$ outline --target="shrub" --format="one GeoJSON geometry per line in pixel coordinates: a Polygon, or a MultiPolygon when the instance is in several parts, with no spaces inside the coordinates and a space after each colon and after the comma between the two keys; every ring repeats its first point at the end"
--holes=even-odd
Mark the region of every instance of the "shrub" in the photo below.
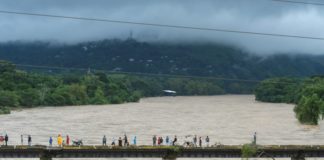
{"type": "Polygon", "coordinates": [[[11,112],[9,107],[0,107],[0,115],[3,114],[10,114],[10,112],[11,112]]]}
{"type": "Polygon", "coordinates": [[[256,145],[248,144],[244,144],[242,148],[242,158],[247,158],[255,156],[257,152],[257,148],[256,145]]]}

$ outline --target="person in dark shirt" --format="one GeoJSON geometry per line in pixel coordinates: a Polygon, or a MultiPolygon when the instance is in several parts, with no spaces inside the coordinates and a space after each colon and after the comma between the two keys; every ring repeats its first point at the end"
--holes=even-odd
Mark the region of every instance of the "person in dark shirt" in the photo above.
{"type": "Polygon", "coordinates": [[[154,135],[152,141],[153,139],[153,146],[157,146],[156,145],[157,138],[156,135],[154,135]]]}
{"type": "Polygon", "coordinates": [[[208,136],[207,136],[205,140],[206,142],[206,146],[209,147],[209,144],[210,140],[208,136]]]}
{"type": "Polygon", "coordinates": [[[7,147],[9,139],[9,138],[7,134],[5,136],[5,144],[7,147]]]}
{"type": "Polygon", "coordinates": [[[32,140],[31,135],[28,135],[28,145],[31,146],[32,140]]]}
{"type": "Polygon", "coordinates": [[[257,133],[255,131],[253,138],[253,144],[256,145],[257,141],[257,133]]]}
{"type": "Polygon", "coordinates": [[[102,141],[102,145],[105,146],[107,145],[107,140],[105,135],[104,134],[102,141]]]}
{"type": "Polygon", "coordinates": [[[174,146],[177,141],[177,137],[176,134],[172,143],[174,146]]]}
{"type": "Polygon", "coordinates": [[[124,146],[128,146],[129,142],[128,144],[128,139],[126,133],[124,136],[124,146]]]}
{"type": "Polygon", "coordinates": [[[122,147],[122,139],[123,138],[119,137],[118,142],[118,146],[121,147],[122,147]]]}

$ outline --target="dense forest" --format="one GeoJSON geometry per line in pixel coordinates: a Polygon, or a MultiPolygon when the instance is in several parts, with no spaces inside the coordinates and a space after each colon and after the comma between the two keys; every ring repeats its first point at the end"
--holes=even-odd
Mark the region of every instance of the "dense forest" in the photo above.
{"type": "MultiPolygon", "coordinates": [[[[151,43],[139,42],[131,38],[126,40],[106,40],[80,43],[78,44],[60,44],[41,42],[12,42],[0,43],[0,59],[7,60],[17,64],[37,65],[55,67],[80,68],[90,68],[111,71],[134,72],[164,74],[206,76],[229,78],[237,78],[257,80],[268,78],[285,76],[300,77],[310,76],[320,74],[324,74],[324,56],[301,55],[281,54],[271,55],[264,57],[249,53],[239,48],[220,44],[189,44],[191,43],[181,44],[151,43]]],[[[48,72],[54,72],[49,67],[48,72]]]]}
{"type": "Polygon", "coordinates": [[[296,116],[300,122],[306,124],[317,125],[319,120],[324,116],[324,76],[314,76],[310,78],[299,79],[293,78],[276,78],[265,80],[258,85],[255,90],[256,100],[265,102],[284,103],[289,103],[296,104],[295,109],[296,116]]]}
{"type": "Polygon", "coordinates": [[[224,82],[212,79],[197,79],[187,78],[165,77],[149,77],[115,74],[107,74],[100,72],[78,74],[46,74],[34,73],[17,70],[15,64],[5,61],[0,61],[0,113],[10,113],[10,109],[14,108],[25,107],[48,106],[82,105],[91,104],[117,104],[127,102],[137,102],[142,97],[148,97],[164,95],[163,89],[171,89],[176,91],[178,95],[215,95],[229,93],[252,93],[254,83],[244,83],[240,85],[235,82],[224,82]]]}

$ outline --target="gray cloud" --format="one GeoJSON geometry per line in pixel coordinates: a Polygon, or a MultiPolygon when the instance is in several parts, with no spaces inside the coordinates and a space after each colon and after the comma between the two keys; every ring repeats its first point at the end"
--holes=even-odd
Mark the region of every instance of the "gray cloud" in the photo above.
{"type": "MultiPolygon", "coordinates": [[[[305,36],[324,37],[324,7],[307,5],[280,3],[269,0],[67,0],[30,0],[26,1],[20,0],[0,0],[0,10],[22,11],[29,12],[62,15],[112,19],[130,21],[178,25],[211,28],[218,28],[258,32],[298,35],[305,36]]],[[[266,54],[282,52],[318,54],[324,54],[324,41],[307,40],[288,38],[281,38],[239,34],[189,30],[131,25],[61,19],[2,14],[0,14],[0,41],[27,40],[53,40],[71,43],[109,38],[124,38],[128,37],[131,31],[136,39],[143,41],[164,42],[208,42],[223,43],[237,45],[252,52],[260,54],[266,54]]]]}

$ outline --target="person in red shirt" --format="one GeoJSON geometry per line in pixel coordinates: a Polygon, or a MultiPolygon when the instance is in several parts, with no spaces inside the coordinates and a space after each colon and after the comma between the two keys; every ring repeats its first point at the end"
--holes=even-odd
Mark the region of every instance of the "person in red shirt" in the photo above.
{"type": "Polygon", "coordinates": [[[66,145],[69,145],[70,141],[70,139],[69,135],[67,135],[66,140],[66,145]]]}

